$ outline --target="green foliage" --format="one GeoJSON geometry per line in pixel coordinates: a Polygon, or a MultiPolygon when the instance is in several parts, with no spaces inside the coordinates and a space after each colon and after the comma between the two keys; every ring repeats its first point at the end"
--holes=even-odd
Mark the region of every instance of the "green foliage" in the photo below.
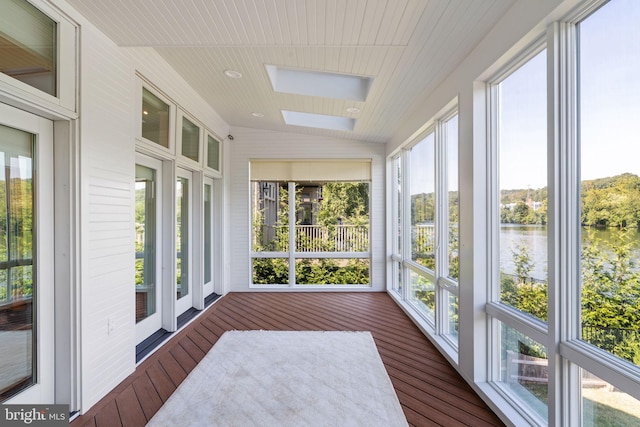
{"type": "Polygon", "coordinates": [[[289,284],[289,270],[288,259],[278,258],[253,258],[253,284],[289,284]]]}
{"type": "Polygon", "coordinates": [[[329,284],[369,284],[369,269],[368,260],[362,259],[331,259],[327,258],[313,259],[308,259],[299,259],[296,265],[296,282],[300,284],[316,284],[320,285],[329,284]]]}
{"type": "Polygon", "coordinates": [[[526,246],[518,244],[512,252],[512,258],[515,268],[516,275],[501,274],[501,302],[509,305],[544,321],[546,321],[548,316],[548,288],[546,283],[536,281],[529,276],[535,266],[526,246]]]}
{"type": "Polygon", "coordinates": [[[365,225],[369,225],[369,184],[365,182],[358,182],[354,183],[346,182],[330,182],[322,185],[322,201],[319,205],[317,224],[330,227],[338,224],[365,225]]]}
{"type": "Polygon", "coordinates": [[[544,199],[540,208],[534,210],[524,201],[517,201],[512,210],[506,207],[502,207],[500,212],[501,218],[501,223],[522,224],[536,224],[545,225],[547,222],[547,200],[544,199]]]}
{"type": "Polygon", "coordinates": [[[435,219],[435,193],[411,195],[411,224],[429,223],[433,223],[435,219]]]}
{"type": "MultiPolygon", "coordinates": [[[[368,238],[358,244],[348,237],[339,238],[337,225],[352,225],[355,234],[366,236],[369,224],[369,183],[355,183],[335,182],[322,184],[322,198],[317,204],[317,224],[323,228],[306,234],[306,229],[296,233],[296,250],[302,252],[364,251],[368,250],[368,238]],[[338,241],[345,244],[345,248],[337,247],[338,241]]],[[[339,259],[321,258],[315,259],[301,258],[296,261],[296,284],[369,284],[370,279],[369,268],[369,261],[364,259],[339,259]]],[[[254,239],[253,250],[257,252],[289,252],[289,199],[286,184],[279,187],[279,202],[278,213],[275,224],[265,224],[265,210],[254,210],[253,221],[254,239]]],[[[253,284],[289,284],[289,266],[288,259],[282,258],[273,259],[255,258],[253,262],[253,284]]],[[[294,210],[299,213],[301,207],[301,186],[297,186],[294,210]]]]}
{"type": "MultiPolygon", "coordinates": [[[[632,229],[617,234],[618,240],[606,245],[600,241],[582,248],[582,291],[581,297],[582,339],[617,356],[636,364],[640,364],[640,280],[640,272],[636,270],[631,255],[632,229]]],[[[525,247],[518,245],[512,254],[516,275],[501,274],[501,301],[544,321],[548,318],[547,308],[548,304],[547,284],[535,280],[529,277],[534,265],[525,247]]],[[[535,356],[532,352],[526,353],[535,356]]]]}
{"type": "Polygon", "coordinates": [[[640,177],[628,173],[620,175],[596,180],[584,181],[582,185],[582,208],[581,221],[584,226],[607,227],[637,227],[640,222],[640,177]]]}
{"type": "Polygon", "coordinates": [[[427,308],[431,313],[435,312],[435,291],[434,284],[429,280],[425,277],[419,276],[416,281],[412,283],[412,291],[414,298],[421,302],[423,306],[427,308]]]}
{"type": "MultiPolygon", "coordinates": [[[[0,235],[0,261],[11,261],[20,260],[24,262],[32,261],[33,253],[33,183],[31,179],[11,178],[9,184],[10,203],[7,203],[7,181],[0,180],[0,235]]],[[[9,298],[27,298],[33,296],[33,278],[31,265],[22,265],[0,270],[0,301],[9,298]]]]}
{"type": "Polygon", "coordinates": [[[583,338],[598,347],[637,364],[640,360],[640,296],[640,273],[635,268],[631,255],[631,239],[628,232],[618,233],[618,241],[611,246],[611,251],[600,249],[604,246],[595,244],[584,248],[582,254],[583,275],[582,294],[582,310],[583,338]]]}

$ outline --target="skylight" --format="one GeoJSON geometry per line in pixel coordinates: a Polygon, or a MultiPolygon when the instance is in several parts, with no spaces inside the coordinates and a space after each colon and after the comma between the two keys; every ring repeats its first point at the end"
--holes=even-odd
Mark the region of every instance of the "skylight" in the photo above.
{"type": "Polygon", "coordinates": [[[265,65],[272,84],[274,91],[279,92],[302,95],[326,97],[340,99],[359,101],[365,101],[374,78],[364,76],[333,73],[298,69],[282,68],[271,65],[265,65]]]}
{"type": "Polygon", "coordinates": [[[356,119],[351,118],[318,114],[283,110],[282,113],[286,124],[291,125],[327,129],[349,131],[353,131],[356,119]]]}

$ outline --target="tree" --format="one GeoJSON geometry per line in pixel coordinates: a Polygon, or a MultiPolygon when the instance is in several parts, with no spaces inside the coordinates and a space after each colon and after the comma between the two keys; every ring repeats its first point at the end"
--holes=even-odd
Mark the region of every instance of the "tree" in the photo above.
{"type": "Polygon", "coordinates": [[[331,182],[322,185],[322,200],[319,205],[318,218],[318,224],[328,226],[334,226],[339,223],[354,225],[368,225],[369,221],[369,184],[364,182],[331,182]]]}

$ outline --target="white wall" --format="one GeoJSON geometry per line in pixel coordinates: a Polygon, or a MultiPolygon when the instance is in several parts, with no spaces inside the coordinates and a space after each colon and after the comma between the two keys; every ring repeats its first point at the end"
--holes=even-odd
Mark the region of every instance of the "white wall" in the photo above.
{"type": "Polygon", "coordinates": [[[229,143],[230,157],[229,167],[226,172],[226,177],[230,183],[229,192],[230,215],[228,225],[232,235],[230,243],[230,291],[249,291],[250,271],[250,222],[249,163],[250,159],[297,159],[368,158],[372,159],[371,213],[372,286],[366,290],[383,291],[385,288],[385,255],[384,246],[385,226],[384,155],[385,145],[349,140],[341,140],[324,137],[235,127],[231,130],[234,140],[229,143]]]}
{"type": "Polygon", "coordinates": [[[228,126],[212,108],[153,50],[145,48],[121,48],[117,46],[62,0],[53,0],[54,4],[80,24],[79,144],[80,148],[80,224],[75,227],[80,236],[78,267],[80,274],[78,288],[80,293],[79,334],[79,361],[80,367],[79,390],[81,412],[86,411],[135,370],[135,347],[134,236],[135,126],[138,109],[136,71],[140,73],[219,136],[228,135],[228,126]]]}
{"type": "Polygon", "coordinates": [[[82,35],[80,74],[81,78],[79,118],[80,127],[81,239],[80,261],[81,335],[80,339],[81,391],[83,407],[88,408],[132,371],[135,358],[135,346],[132,314],[135,310],[132,293],[133,259],[132,237],[133,223],[132,184],[134,180],[133,169],[134,157],[130,106],[133,100],[130,88],[130,68],[126,55],[101,34],[87,26],[83,26],[82,35]],[[112,333],[108,333],[108,321],[115,327],[112,333]]]}

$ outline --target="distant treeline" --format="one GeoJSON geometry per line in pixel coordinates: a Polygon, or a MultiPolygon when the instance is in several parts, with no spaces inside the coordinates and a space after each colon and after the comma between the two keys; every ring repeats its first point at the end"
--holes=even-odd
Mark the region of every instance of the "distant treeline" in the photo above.
{"type": "MultiPolygon", "coordinates": [[[[592,180],[586,180],[581,183],[581,225],[601,228],[614,227],[620,228],[631,227],[640,227],[640,177],[630,173],[592,180]]],[[[516,224],[547,224],[547,187],[537,189],[514,189],[501,191],[501,222],[516,224]]],[[[435,218],[435,199],[433,193],[412,195],[412,217],[413,223],[429,222],[435,218]]],[[[458,205],[458,192],[449,192],[450,204],[458,205]]]]}

